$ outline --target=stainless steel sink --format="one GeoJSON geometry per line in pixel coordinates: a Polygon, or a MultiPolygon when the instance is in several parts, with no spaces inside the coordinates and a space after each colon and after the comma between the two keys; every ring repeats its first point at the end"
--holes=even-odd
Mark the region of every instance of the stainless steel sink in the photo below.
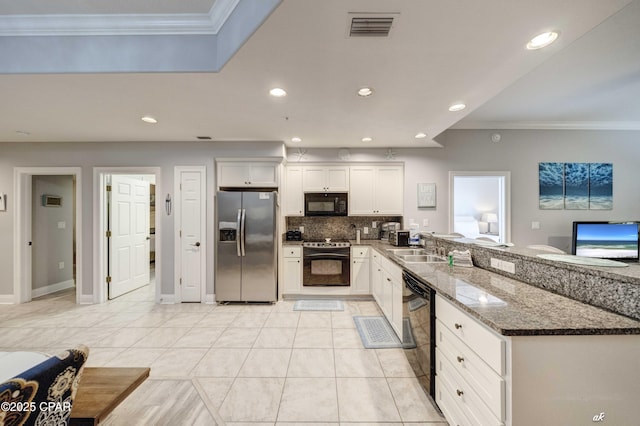
{"type": "Polygon", "coordinates": [[[386,250],[397,256],[418,255],[426,255],[428,254],[426,250],[422,249],[388,249],[386,250]]]}
{"type": "Polygon", "coordinates": [[[447,259],[445,257],[429,254],[425,255],[406,255],[398,256],[400,259],[408,263],[428,263],[447,262],[447,259]]]}

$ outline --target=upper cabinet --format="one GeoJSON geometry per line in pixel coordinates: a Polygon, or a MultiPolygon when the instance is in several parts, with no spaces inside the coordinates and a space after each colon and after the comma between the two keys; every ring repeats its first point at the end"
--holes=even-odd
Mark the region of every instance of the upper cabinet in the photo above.
{"type": "Polygon", "coordinates": [[[304,211],[303,177],[302,167],[300,166],[286,166],[284,201],[284,216],[304,216],[304,211]]]}
{"type": "Polygon", "coordinates": [[[386,215],[399,216],[403,215],[404,173],[404,168],[402,164],[353,163],[349,165],[332,165],[328,164],[308,165],[291,164],[286,166],[283,198],[284,216],[304,216],[304,192],[349,192],[349,215],[372,216],[382,216],[386,215]]]}
{"type": "Polygon", "coordinates": [[[317,166],[303,166],[303,192],[349,192],[349,166],[333,166],[319,165],[317,166]]]}
{"type": "Polygon", "coordinates": [[[350,169],[349,215],[403,215],[403,196],[404,168],[400,165],[352,165],[350,169]]]}
{"type": "Polygon", "coordinates": [[[228,162],[222,161],[217,163],[217,175],[218,187],[265,187],[274,188],[278,187],[278,169],[279,163],[275,162],[228,162]]]}

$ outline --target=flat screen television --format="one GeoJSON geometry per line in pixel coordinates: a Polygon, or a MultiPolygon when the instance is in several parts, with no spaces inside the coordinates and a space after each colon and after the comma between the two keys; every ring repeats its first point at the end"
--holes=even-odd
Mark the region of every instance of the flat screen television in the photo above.
{"type": "Polygon", "coordinates": [[[572,254],[580,256],[625,261],[639,261],[639,222],[573,222],[572,245],[572,254]]]}

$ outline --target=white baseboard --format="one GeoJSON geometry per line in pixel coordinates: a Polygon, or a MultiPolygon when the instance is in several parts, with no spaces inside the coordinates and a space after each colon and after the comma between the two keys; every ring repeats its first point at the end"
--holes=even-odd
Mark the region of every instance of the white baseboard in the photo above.
{"type": "Polygon", "coordinates": [[[75,281],[72,279],[46,286],[34,289],[32,289],[31,296],[33,298],[35,298],[50,294],[59,291],[74,287],[75,281]]]}
{"type": "Polygon", "coordinates": [[[93,295],[89,295],[83,294],[80,297],[80,299],[78,301],[79,304],[94,304],[94,299],[93,295]]]}
{"type": "Polygon", "coordinates": [[[13,294],[8,294],[10,295],[0,295],[0,304],[13,304],[15,303],[14,296],[13,294]]]}
{"type": "Polygon", "coordinates": [[[206,294],[204,303],[207,304],[214,304],[215,302],[215,294],[206,294]]]}
{"type": "Polygon", "coordinates": [[[160,297],[159,303],[162,304],[174,304],[176,303],[176,299],[174,294],[161,294],[160,297]]]}

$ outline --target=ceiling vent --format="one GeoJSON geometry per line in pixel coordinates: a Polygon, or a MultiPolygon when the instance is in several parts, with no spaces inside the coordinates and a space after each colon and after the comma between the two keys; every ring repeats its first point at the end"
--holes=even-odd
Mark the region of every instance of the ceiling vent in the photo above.
{"type": "Polygon", "coordinates": [[[395,14],[351,13],[349,14],[350,22],[349,37],[388,37],[393,26],[395,14]]]}

